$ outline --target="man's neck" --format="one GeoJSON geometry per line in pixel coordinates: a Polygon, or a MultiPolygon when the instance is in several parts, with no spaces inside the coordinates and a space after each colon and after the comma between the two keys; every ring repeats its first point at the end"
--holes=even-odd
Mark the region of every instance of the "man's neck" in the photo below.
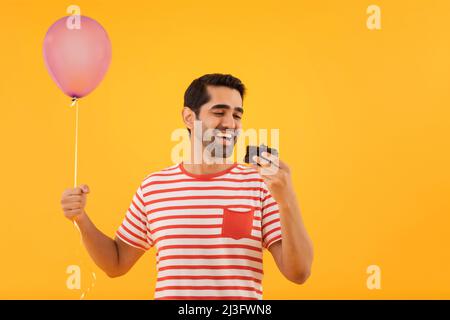
{"type": "Polygon", "coordinates": [[[183,166],[185,170],[192,174],[199,175],[214,174],[226,170],[234,165],[233,163],[214,164],[200,163],[202,164],[187,163],[183,162],[183,166]]]}
{"type": "Polygon", "coordinates": [[[230,159],[218,159],[217,164],[213,160],[215,159],[210,159],[202,160],[205,155],[204,153],[204,149],[202,146],[201,141],[195,140],[194,136],[191,136],[191,153],[189,161],[183,161],[183,166],[186,171],[192,174],[197,175],[201,175],[214,174],[226,170],[234,165],[233,161],[230,161],[230,159]],[[195,150],[194,146],[197,144],[199,150],[195,150]]]}

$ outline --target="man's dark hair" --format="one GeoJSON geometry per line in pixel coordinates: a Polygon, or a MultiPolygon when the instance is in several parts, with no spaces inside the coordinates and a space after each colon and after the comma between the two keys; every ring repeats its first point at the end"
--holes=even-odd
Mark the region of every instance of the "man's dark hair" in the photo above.
{"type": "MultiPolygon", "coordinates": [[[[184,95],[184,106],[190,108],[195,114],[198,119],[200,111],[201,106],[209,101],[210,97],[207,91],[207,86],[224,86],[232,89],[236,89],[240,93],[242,100],[244,97],[246,89],[244,85],[241,80],[229,74],[223,74],[215,73],[213,74],[208,74],[204,75],[199,78],[194,80],[189,86],[186,91],[184,95]]],[[[188,129],[188,130],[190,134],[190,129],[188,129]]]]}

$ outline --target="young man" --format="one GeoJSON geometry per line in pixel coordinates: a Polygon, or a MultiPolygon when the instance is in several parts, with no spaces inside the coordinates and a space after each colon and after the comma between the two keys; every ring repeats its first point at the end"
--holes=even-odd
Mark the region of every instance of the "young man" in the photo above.
{"type": "Polygon", "coordinates": [[[312,244],[303,223],[291,180],[290,171],[286,163],[271,155],[265,155],[270,161],[255,157],[260,166],[249,167],[236,163],[210,162],[216,158],[227,159],[231,154],[241,126],[245,88],[240,80],[230,75],[208,74],[193,81],[185,93],[182,117],[190,133],[192,155],[196,145],[200,144],[202,154],[205,149],[212,146],[207,163],[182,162],[147,176],[138,187],[121,226],[117,230],[115,239],[111,239],[96,228],[85,211],[86,198],[89,188],[85,185],[64,191],[61,201],[65,216],[78,224],[84,244],[95,263],[111,277],[123,276],[149,248],[155,246],[158,274],[154,298],[159,299],[262,299],[262,251],[264,247],[270,251],[279,269],[286,278],[298,284],[304,283],[309,276],[313,257],[312,244]],[[203,141],[195,121],[201,121],[202,132],[213,129],[213,141],[203,141]]]}

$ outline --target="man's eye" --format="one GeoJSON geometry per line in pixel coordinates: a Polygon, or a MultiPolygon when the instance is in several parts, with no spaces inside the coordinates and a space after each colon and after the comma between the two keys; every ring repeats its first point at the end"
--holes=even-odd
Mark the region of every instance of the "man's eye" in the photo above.
{"type": "Polygon", "coordinates": [[[237,115],[235,115],[233,116],[237,119],[241,119],[241,116],[237,115]]]}

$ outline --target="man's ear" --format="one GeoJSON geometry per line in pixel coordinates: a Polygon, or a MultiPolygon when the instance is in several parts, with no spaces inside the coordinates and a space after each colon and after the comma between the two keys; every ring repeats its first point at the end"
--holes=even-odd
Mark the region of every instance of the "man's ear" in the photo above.
{"type": "Polygon", "coordinates": [[[182,113],[182,117],[185,124],[187,128],[188,128],[192,131],[194,127],[194,121],[196,120],[196,116],[193,110],[188,107],[183,107],[182,113]]]}

